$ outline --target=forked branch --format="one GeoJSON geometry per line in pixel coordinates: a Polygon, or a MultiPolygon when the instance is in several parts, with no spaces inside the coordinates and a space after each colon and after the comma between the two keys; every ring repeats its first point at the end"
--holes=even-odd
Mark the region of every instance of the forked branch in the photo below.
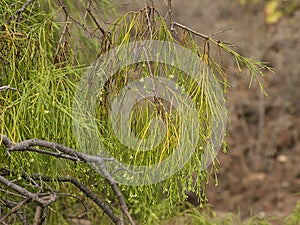
{"type": "MultiPolygon", "coordinates": [[[[105,162],[105,158],[98,156],[94,156],[85,154],[72,149],[54,142],[48,142],[43,140],[35,139],[26,140],[18,143],[13,143],[6,135],[0,134],[0,139],[5,146],[8,154],[15,151],[32,151],[33,147],[40,147],[50,149],[56,152],[60,152],[60,155],[56,155],[56,157],[61,158],[66,158],[71,157],[71,160],[76,158],[78,162],[93,163],[97,164],[99,169],[106,180],[112,189],[116,196],[118,200],[120,208],[131,224],[135,224],[126,204],[123,196],[117,184],[110,173],[106,169],[105,162]]],[[[45,205],[50,204],[50,202],[44,202],[44,200],[40,199],[36,195],[29,192],[25,189],[18,186],[13,183],[5,178],[0,176],[0,183],[2,183],[8,187],[12,188],[19,193],[31,199],[35,200],[44,206],[45,205]]],[[[73,178],[69,178],[69,181],[90,197],[95,202],[99,205],[101,203],[97,201],[94,194],[86,188],[80,184],[77,180],[73,178]]],[[[120,224],[120,220],[113,217],[111,213],[107,211],[105,211],[116,224],[120,224]]],[[[45,151],[45,150],[41,153],[46,154],[50,153],[50,151],[45,151]]],[[[54,154],[48,154],[52,156],[54,154]]],[[[109,160],[112,161],[111,157],[109,160]]],[[[42,152],[36,151],[38,153],[42,152]]]]}

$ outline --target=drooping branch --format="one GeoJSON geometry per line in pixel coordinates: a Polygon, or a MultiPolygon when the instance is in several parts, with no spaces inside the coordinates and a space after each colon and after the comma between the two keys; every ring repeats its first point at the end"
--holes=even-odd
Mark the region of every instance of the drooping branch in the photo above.
{"type": "Polygon", "coordinates": [[[179,27],[192,33],[206,40],[209,40],[210,38],[209,36],[205,35],[194,30],[190,28],[175,21],[174,21],[173,25],[174,23],[174,25],[179,27]]]}
{"type": "Polygon", "coordinates": [[[209,41],[215,44],[221,46],[218,44],[222,43],[226,43],[221,41],[213,39],[212,37],[221,33],[231,30],[233,28],[227,28],[213,33],[209,35],[206,35],[202,33],[196,31],[178,22],[174,21],[173,22],[173,27],[175,26],[180,27],[180,28],[185,30],[195,35],[200,37],[206,41],[209,41]]]}
{"type": "MultiPolygon", "coordinates": [[[[19,209],[16,213],[20,220],[23,224],[24,225],[29,225],[29,224],[26,217],[24,212],[21,212],[19,209]]],[[[11,209],[12,209],[17,206],[17,203],[9,201],[5,199],[2,199],[3,204],[7,207],[11,209]]],[[[1,221],[3,218],[4,217],[1,217],[1,221]]],[[[1,214],[0,216],[2,216],[1,214]]]]}
{"type": "Polygon", "coordinates": [[[66,47],[68,44],[66,35],[70,36],[69,32],[70,18],[69,14],[66,9],[65,5],[59,0],[59,2],[65,14],[65,24],[61,33],[60,36],[57,46],[54,56],[54,63],[60,62],[59,57],[61,55],[65,57],[63,60],[64,61],[68,60],[67,59],[67,49],[66,47]],[[59,53],[61,49],[62,51],[62,53],[60,55],[59,53]]]}
{"type": "Polygon", "coordinates": [[[47,207],[42,207],[38,205],[36,208],[35,214],[34,216],[33,225],[42,225],[46,219],[47,217],[47,207]]]}
{"type": "Polygon", "coordinates": [[[170,20],[171,30],[172,31],[174,31],[175,27],[174,29],[174,22],[172,8],[172,0],[168,0],[168,4],[167,2],[168,6],[168,15],[170,20]]]}
{"type": "Polygon", "coordinates": [[[26,0],[26,1],[22,6],[21,8],[16,11],[14,15],[10,16],[10,17],[7,22],[9,23],[9,22],[15,18],[15,15],[17,15],[17,22],[21,22],[19,21],[21,20],[23,11],[35,0],[26,0]]]}
{"type": "Polygon", "coordinates": [[[27,225],[28,223],[25,216],[20,213],[19,210],[20,208],[29,202],[32,199],[28,198],[22,201],[17,204],[9,201],[5,199],[3,200],[2,200],[7,207],[11,208],[11,210],[5,215],[0,218],[0,223],[4,223],[5,219],[9,217],[10,215],[17,214],[20,219],[23,223],[27,225]]]}
{"type": "Polygon", "coordinates": [[[0,93],[1,91],[12,90],[17,91],[21,92],[21,91],[15,88],[11,87],[9,86],[11,85],[7,85],[5,86],[1,86],[0,89],[0,93]]]}
{"type": "Polygon", "coordinates": [[[0,183],[1,183],[15,191],[23,196],[24,196],[31,200],[36,202],[45,207],[53,203],[56,199],[56,195],[53,193],[49,194],[49,198],[40,197],[40,193],[34,193],[30,192],[26,189],[23,188],[9,180],[2,176],[0,176],[0,183]]]}
{"type": "MultiPolygon", "coordinates": [[[[108,215],[111,220],[116,224],[122,224],[117,216],[106,201],[102,200],[92,191],[78,180],[76,178],[67,176],[62,176],[55,178],[48,176],[37,174],[30,175],[25,172],[21,172],[21,177],[25,180],[31,183],[34,181],[53,182],[70,183],[76,187],[81,191],[91,200],[98,206],[102,209],[104,213],[108,215]]],[[[5,176],[11,175],[15,176],[19,173],[6,169],[2,169],[0,175],[5,176]]],[[[38,222],[42,219],[38,219],[37,215],[42,215],[40,209],[36,209],[35,219],[36,217],[38,222]]],[[[12,208],[16,206],[16,204],[14,204],[10,203],[8,206],[6,202],[5,204],[10,208],[12,208]]],[[[13,210],[10,214],[14,214],[13,210]]],[[[71,197],[75,197],[77,196],[73,196],[71,197]]],[[[7,215],[6,218],[8,217],[7,215]]]]}
{"type": "Polygon", "coordinates": [[[76,179],[72,177],[68,178],[66,178],[66,180],[69,179],[69,183],[70,182],[74,185],[84,193],[94,202],[110,217],[115,224],[119,224],[119,219],[112,210],[111,210],[106,202],[100,200],[95,193],[90,190],[82,184],[76,179]]]}
{"type": "MultiPolygon", "coordinates": [[[[73,159],[77,158],[79,162],[80,161],[88,163],[94,163],[98,165],[98,167],[105,179],[107,181],[114,192],[118,200],[120,208],[127,217],[131,225],[135,223],[129,212],[128,208],[126,204],[123,196],[117,184],[112,175],[106,169],[105,163],[105,159],[100,156],[94,156],[82,153],[75,150],[59,144],[54,142],[48,142],[43,140],[35,139],[26,140],[18,143],[13,143],[6,135],[0,134],[0,139],[5,146],[8,153],[16,151],[32,151],[32,148],[35,146],[46,148],[57,151],[61,154],[65,154],[73,159]]],[[[79,183],[75,180],[71,179],[68,181],[72,183],[80,189],[86,194],[88,193],[91,199],[95,199],[94,195],[86,189],[79,185],[79,183]]],[[[15,190],[20,193],[31,198],[37,196],[32,196],[27,190],[20,187],[14,186],[15,190]]],[[[10,186],[11,182],[2,177],[2,181],[0,178],[0,182],[5,184],[6,186],[10,186]]],[[[34,151],[40,153],[47,154],[47,151],[34,151]]],[[[114,161],[110,157],[109,161],[114,161]]],[[[52,153],[48,155],[53,155],[52,153]]],[[[58,157],[60,155],[55,155],[58,157]]]]}
{"type": "Polygon", "coordinates": [[[92,12],[89,6],[90,6],[91,2],[91,0],[89,0],[88,5],[86,8],[86,10],[96,25],[99,30],[100,30],[103,35],[106,35],[106,31],[101,27],[98,21],[92,12]]]}

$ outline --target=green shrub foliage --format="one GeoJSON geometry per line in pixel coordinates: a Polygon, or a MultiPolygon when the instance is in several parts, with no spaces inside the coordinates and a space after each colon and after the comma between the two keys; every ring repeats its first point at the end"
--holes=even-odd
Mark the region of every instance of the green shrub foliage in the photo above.
{"type": "MultiPolygon", "coordinates": [[[[58,143],[74,149],[78,147],[72,131],[72,109],[73,99],[77,86],[89,63],[97,59],[99,55],[108,51],[116,46],[136,41],[152,39],[178,44],[194,52],[212,69],[214,78],[218,81],[225,94],[227,85],[228,71],[222,66],[222,54],[233,57],[240,71],[249,74],[252,81],[257,81],[264,93],[259,79],[265,69],[270,69],[263,63],[239,55],[230,45],[201,34],[161,16],[155,8],[147,7],[136,12],[129,12],[110,24],[105,24],[106,16],[113,18],[116,14],[112,11],[118,7],[107,1],[70,1],[55,3],[43,1],[27,1],[28,5],[10,0],[0,0],[0,14],[2,15],[0,27],[0,86],[8,85],[17,89],[0,91],[0,133],[6,135],[14,142],[35,138],[58,143]]],[[[210,179],[217,184],[218,160],[212,162],[211,171],[200,169],[204,149],[213,153],[213,146],[209,147],[207,140],[211,132],[211,121],[218,121],[223,112],[218,106],[216,96],[210,93],[210,84],[204,75],[200,88],[193,79],[188,79],[186,74],[172,66],[156,63],[149,65],[142,63],[123,68],[113,77],[108,85],[109,91],[103,90],[99,97],[97,108],[97,121],[99,128],[99,135],[105,146],[117,160],[135,165],[149,165],[159,162],[172,153],[178,140],[178,116],[176,112],[162,115],[157,109],[157,105],[146,105],[142,108],[137,107],[132,114],[132,127],[137,137],[148,137],[147,128],[152,118],[159,116],[165,117],[166,123],[167,137],[154,151],[142,152],[129,150],[118,141],[113,133],[108,117],[107,110],[110,106],[110,99],[117,95],[128,81],[149,76],[157,76],[176,77],[176,81],[191,97],[199,113],[199,122],[204,125],[199,131],[200,138],[195,154],[182,170],[164,181],[156,184],[144,186],[118,186],[126,199],[131,214],[141,221],[156,221],[169,215],[174,207],[186,200],[186,192],[193,191],[199,199],[201,205],[206,202],[205,187],[210,179]],[[162,209],[158,214],[157,208],[162,209]]],[[[88,165],[32,152],[13,152],[8,155],[4,145],[0,145],[0,174],[20,185],[36,193],[39,189],[26,179],[25,173],[29,175],[40,174],[52,178],[43,180],[41,190],[54,190],[58,192],[65,192],[87,201],[75,188],[60,181],[60,177],[68,176],[75,177],[108,202],[113,209],[115,207],[116,197],[105,180],[88,165]]],[[[49,221],[56,224],[58,219],[62,224],[70,215],[69,207],[77,211],[75,205],[81,205],[75,199],[62,197],[53,205],[53,210],[49,210],[49,221]]],[[[21,197],[2,190],[7,188],[0,184],[0,194],[1,198],[17,202],[21,197]]],[[[87,214],[93,221],[106,221],[95,209],[87,214]]],[[[33,217],[32,205],[28,205],[27,213],[33,217]]]]}

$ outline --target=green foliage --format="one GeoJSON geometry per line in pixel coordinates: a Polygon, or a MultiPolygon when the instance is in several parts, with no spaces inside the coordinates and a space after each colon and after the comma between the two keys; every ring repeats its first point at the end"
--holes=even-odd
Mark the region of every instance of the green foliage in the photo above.
{"type": "MultiPolygon", "coordinates": [[[[8,91],[0,93],[0,103],[1,107],[0,116],[0,132],[7,134],[16,142],[34,137],[51,141],[55,141],[70,146],[74,146],[74,142],[69,124],[71,123],[70,110],[73,92],[76,88],[75,83],[78,78],[80,68],[75,67],[68,63],[62,67],[58,64],[54,64],[54,57],[55,33],[59,31],[59,27],[56,23],[52,21],[53,14],[46,15],[41,12],[37,12],[31,7],[26,15],[27,19],[20,22],[11,21],[9,25],[3,21],[0,28],[2,37],[1,48],[6,50],[1,53],[1,73],[0,84],[15,87],[21,92],[14,92],[8,91]]],[[[58,175],[60,171],[63,171],[62,164],[56,160],[48,157],[28,153],[14,154],[9,157],[4,157],[4,150],[1,146],[1,158],[7,159],[0,162],[14,170],[30,170],[35,172],[39,171],[47,174],[58,175]]],[[[8,19],[11,15],[8,13],[4,20],[8,19]]]]}
{"type": "MultiPolygon", "coordinates": [[[[0,10],[3,16],[0,26],[0,61],[1,67],[0,86],[9,85],[21,91],[8,91],[0,92],[0,133],[6,134],[15,142],[35,138],[56,142],[76,149],[77,145],[72,133],[72,104],[77,85],[90,59],[96,59],[98,54],[106,52],[115,46],[141,40],[153,39],[176,43],[193,51],[214,71],[213,75],[221,84],[225,93],[227,85],[225,68],[210,53],[209,43],[214,44],[217,50],[223,49],[234,57],[241,72],[248,71],[252,79],[259,82],[259,78],[267,67],[262,63],[241,56],[227,45],[209,38],[203,47],[199,45],[199,37],[183,29],[178,37],[172,34],[163,18],[154,9],[152,27],[149,29],[147,18],[148,11],[144,9],[137,12],[129,12],[114,23],[108,32],[101,33],[98,29],[90,39],[86,38],[84,27],[79,25],[85,23],[83,11],[76,10],[86,3],[82,1],[72,4],[69,0],[67,9],[76,17],[77,24],[70,16],[65,22],[59,22],[64,14],[64,8],[49,1],[45,11],[33,4],[26,8],[20,21],[15,13],[20,7],[19,3],[10,7],[13,2],[0,0],[0,10]],[[71,35],[61,36],[67,24],[71,24],[67,28],[71,35]]],[[[153,62],[151,66],[153,76],[161,76],[162,71],[170,79],[175,77],[178,83],[191,97],[199,113],[199,122],[204,125],[199,132],[200,140],[195,151],[195,155],[180,172],[160,183],[154,185],[133,187],[127,186],[120,187],[130,206],[131,213],[145,223],[151,223],[168,217],[172,210],[186,199],[185,191],[194,191],[202,204],[206,202],[205,186],[211,178],[207,170],[201,170],[204,146],[210,154],[214,154],[214,146],[207,142],[212,132],[211,121],[220,122],[223,114],[206,76],[201,77],[201,87],[192,79],[174,67],[153,62]],[[153,209],[161,208],[161,215],[153,209]]],[[[116,96],[126,83],[134,79],[133,73],[138,70],[138,80],[151,75],[149,68],[145,63],[123,68],[114,76],[110,87],[112,91],[99,94],[98,121],[100,138],[115,158],[120,161],[135,165],[150,165],[160,162],[174,150],[178,141],[178,113],[163,113],[157,111],[157,106],[151,102],[142,109],[136,108],[132,115],[132,125],[136,136],[144,138],[149,136],[149,123],[153,118],[162,117],[166,122],[167,138],[153,151],[130,151],[117,140],[108,120],[107,110],[110,106],[109,98],[116,96]]],[[[22,172],[44,174],[55,178],[66,175],[78,177],[96,191],[114,204],[115,197],[106,187],[102,177],[89,167],[39,154],[24,152],[15,152],[8,156],[1,144],[0,149],[0,168],[8,168],[16,172],[10,176],[19,180],[22,185],[22,172]]],[[[51,188],[75,192],[70,187],[56,182],[51,188]]],[[[215,175],[218,171],[218,161],[213,161],[212,170],[215,175]]],[[[99,7],[107,7],[106,2],[100,0],[99,7]]],[[[201,219],[192,217],[198,224],[202,224],[201,219]]],[[[87,16],[87,22],[93,22],[93,17],[87,16]]],[[[55,223],[55,215],[51,214],[51,222],[55,223]]],[[[61,201],[67,207],[73,203],[61,201]]],[[[61,221],[63,216],[58,213],[57,218],[61,221]]],[[[56,205],[58,212],[64,211],[56,205]]],[[[93,23],[92,29],[99,27],[93,23]]],[[[225,124],[220,125],[225,129],[225,124]]]]}

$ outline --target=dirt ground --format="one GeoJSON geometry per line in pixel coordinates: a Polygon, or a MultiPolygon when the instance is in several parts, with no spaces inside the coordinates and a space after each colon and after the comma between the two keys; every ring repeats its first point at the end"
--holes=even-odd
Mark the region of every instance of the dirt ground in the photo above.
{"type": "Polygon", "coordinates": [[[221,34],[216,38],[220,40],[236,44],[243,55],[267,62],[274,68],[275,74],[268,73],[263,82],[269,95],[266,99],[260,92],[258,87],[255,83],[249,90],[249,80],[237,73],[233,63],[230,65],[229,75],[232,86],[227,95],[228,99],[229,121],[227,128],[228,155],[220,153],[218,157],[221,165],[218,188],[212,185],[208,187],[208,199],[214,210],[225,212],[231,211],[239,214],[244,218],[250,215],[268,215],[283,216],[291,212],[300,198],[300,106],[299,102],[300,92],[300,9],[296,10],[292,15],[285,16],[277,23],[269,26],[265,22],[264,5],[241,6],[238,1],[228,0],[190,0],[186,1],[174,0],[174,11],[176,20],[202,33],[209,34],[232,26],[232,30],[221,34]]]}
{"type": "MultiPolygon", "coordinates": [[[[232,30],[219,34],[216,39],[236,44],[242,55],[266,62],[274,69],[275,73],[270,73],[262,80],[268,93],[269,98],[262,95],[257,84],[252,85],[249,90],[249,77],[245,77],[238,73],[233,61],[229,67],[229,79],[232,86],[227,94],[228,101],[229,121],[227,129],[228,154],[219,153],[218,157],[220,162],[221,169],[219,175],[219,187],[212,185],[208,186],[208,199],[214,210],[221,212],[232,212],[239,213],[244,219],[250,215],[273,216],[284,216],[291,212],[300,198],[300,105],[297,101],[300,97],[300,38],[300,8],[290,15],[286,15],[275,24],[269,25],[265,23],[264,4],[240,5],[237,0],[189,0],[185,1],[179,0],[173,0],[173,11],[175,20],[205,34],[210,34],[231,27],[232,30]]],[[[158,0],[153,2],[159,8],[165,7],[164,1],[158,0]]]]}

